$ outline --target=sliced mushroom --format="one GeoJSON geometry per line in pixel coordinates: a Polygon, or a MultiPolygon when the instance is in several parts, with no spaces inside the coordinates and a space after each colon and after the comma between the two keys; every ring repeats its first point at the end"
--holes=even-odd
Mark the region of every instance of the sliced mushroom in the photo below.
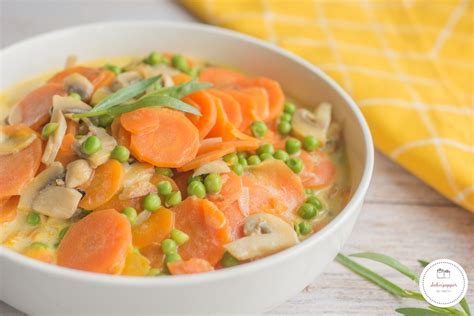
{"type": "Polygon", "coordinates": [[[120,200],[125,200],[144,196],[150,193],[156,193],[157,191],[157,187],[151,183],[147,181],[138,181],[140,182],[136,182],[129,186],[123,188],[122,192],[118,195],[120,200]]]}
{"type": "Polygon", "coordinates": [[[93,84],[84,76],[78,73],[73,73],[64,79],[64,84],[65,90],[69,93],[76,93],[80,95],[82,100],[89,100],[92,95],[94,88],[93,84]]]}
{"type": "Polygon", "coordinates": [[[331,122],[331,113],[332,105],[326,102],[322,102],[312,113],[306,109],[299,108],[294,114],[292,120],[292,133],[296,136],[300,138],[308,136],[313,136],[324,146],[327,140],[327,134],[329,126],[331,122]]]}
{"type": "Polygon", "coordinates": [[[70,188],[74,188],[79,186],[87,182],[90,178],[92,176],[93,170],[87,161],[83,159],[79,159],[72,162],[67,165],[66,170],[66,174],[65,183],[66,187],[70,188]]]}
{"type": "Polygon", "coordinates": [[[33,201],[40,191],[49,185],[55,184],[57,179],[61,179],[64,175],[64,168],[60,162],[53,162],[50,166],[37,175],[26,187],[22,190],[18,206],[18,210],[31,210],[33,201]]]}
{"type": "Polygon", "coordinates": [[[111,88],[112,91],[116,91],[139,81],[143,79],[142,75],[139,72],[135,71],[128,71],[120,74],[116,77],[112,83],[111,88]]]}
{"type": "Polygon", "coordinates": [[[35,140],[37,136],[34,131],[27,127],[22,125],[13,125],[11,126],[0,126],[0,155],[6,155],[19,152],[27,147],[35,140]]]}
{"type": "Polygon", "coordinates": [[[137,162],[132,164],[126,168],[125,175],[123,181],[123,187],[125,188],[131,186],[135,183],[140,182],[149,182],[152,177],[154,173],[154,169],[152,165],[145,163],[141,163],[137,162]]]}
{"type": "Polygon", "coordinates": [[[48,186],[40,191],[34,199],[32,203],[32,209],[37,212],[51,217],[63,219],[68,219],[76,212],[79,202],[83,196],[79,191],[69,188],[55,186],[48,186]]]}
{"type": "Polygon", "coordinates": [[[170,87],[174,86],[174,82],[170,75],[164,74],[166,75],[163,75],[162,79],[163,87],[170,87]]]}
{"type": "Polygon", "coordinates": [[[205,174],[214,173],[219,173],[219,174],[223,173],[227,173],[231,171],[227,164],[222,160],[217,160],[210,162],[203,165],[198,168],[194,170],[193,176],[197,176],[205,174]]]}
{"type": "Polygon", "coordinates": [[[42,162],[47,165],[49,165],[54,162],[55,159],[60,148],[67,129],[67,124],[64,116],[61,110],[57,109],[54,109],[51,118],[50,122],[59,124],[54,132],[48,137],[48,141],[42,156],[42,162]]]}
{"type": "Polygon", "coordinates": [[[178,70],[165,64],[160,64],[152,66],[147,64],[139,63],[141,64],[139,64],[128,69],[132,70],[132,69],[138,72],[142,75],[143,78],[148,79],[148,78],[160,75],[165,76],[171,77],[175,75],[180,73],[178,70]]]}
{"type": "Polygon", "coordinates": [[[53,97],[53,111],[57,109],[58,110],[63,111],[61,112],[65,114],[68,113],[84,113],[89,111],[92,109],[89,105],[82,101],[69,97],[65,97],[57,95],[56,95],[54,96],[53,97]]]}
{"type": "Polygon", "coordinates": [[[241,238],[230,243],[224,246],[227,251],[233,256],[242,261],[254,259],[266,256],[282,250],[294,245],[299,242],[297,235],[292,226],[280,218],[270,214],[260,213],[248,216],[244,226],[244,233],[246,237],[241,238]]]}

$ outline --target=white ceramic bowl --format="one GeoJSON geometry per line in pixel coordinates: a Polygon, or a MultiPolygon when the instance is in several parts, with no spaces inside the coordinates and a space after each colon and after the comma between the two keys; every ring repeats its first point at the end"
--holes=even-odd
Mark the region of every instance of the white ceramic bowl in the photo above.
{"type": "Polygon", "coordinates": [[[353,100],[332,80],[319,69],[298,57],[272,45],[244,35],[214,27],[192,24],[151,22],[118,22],[82,26],[49,33],[18,43],[3,50],[0,54],[1,90],[17,82],[54,68],[61,68],[68,55],[75,54],[83,61],[101,57],[140,54],[146,54],[152,50],[181,52],[196,57],[215,62],[234,66],[250,73],[268,76],[279,81],[286,92],[308,105],[314,105],[321,101],[329,101],[334,105],[335,118],[343,124],[347,150],[352,171],[353,191],[351,200],[342,212],[326,227],[298,245],[274,255],[257,261],[232,268],[205,274],[157,278],[145,278],[114,276],[81,272],[41,263],[0,247],[1,300],[27,313],[40,314],[84,314],[199,313],[213,312],[218,314],[229,313],[262,312],[276,306],[300,291],[319,275],[342,247],[352,231],[369,184],[373,167],[373,144],[366,122],[353,100]]]}

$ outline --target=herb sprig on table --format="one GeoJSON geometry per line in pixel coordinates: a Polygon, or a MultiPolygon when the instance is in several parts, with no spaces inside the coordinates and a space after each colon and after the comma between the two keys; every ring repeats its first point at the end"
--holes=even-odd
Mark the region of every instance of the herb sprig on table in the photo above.
{"type": "Polygon", "coordinates": [[[140,108],[149,107],[159,107],[161,106],[201,116],[200,111],[194,107],[180,100],[182,97],[199,90],[210,88],[212,85],[208,83],[203,83],[199,82],[195,79],[185,83],[171,87],[160,87],[146,94],[145,91],[157,82],[162,76],[156,76],[151,78],[140,81],[119,90],[107,96],[90,111],[85,113],[76,114],[72,117],[78,118],[95,117],[105,115],[114,117],[123,113],[130,112],[140,108]],[[134,98],[144,93],[145,94],[134,101],[134,98]]]}
{"type": "MultiPolygon", "coordinates": [[[[421,301],[426,301],[421,293],[404,289],[385,278],[379,274],[356,262],[343,254],[338,254],[335,259],[339,263],[386,291],[396,296],[403,298],[409,298],[421,301]]],[[[450,307],[442,308],[431,305],[427,308],[417,308],[413,307],[396,309],[396,312],[408,316],[442,316],[448,315],[471,316],[471,312],[468,304],[464,297],[459,304],[463,311],[456,308],[450,307]]],[[[364,252],[350,255],[350,256],[372,260],[387,265],[418,283],[419,279],[417,274],[409,269],[409,268],[395,259],[379,253],[364,252]]],[[[425,260],[417,260],[423,268],[430,263],[425,260]]]]}

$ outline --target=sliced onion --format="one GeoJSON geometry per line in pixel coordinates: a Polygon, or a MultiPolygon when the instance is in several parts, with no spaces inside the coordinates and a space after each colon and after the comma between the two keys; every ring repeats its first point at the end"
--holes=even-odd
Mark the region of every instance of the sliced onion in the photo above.
{"type": "Polygon", "coordinates": [[[139,225],[143,223],[151,216],[151,212],[145,210],[138,214],[138,215],[136,219],[136,225],[139,225]]]}
{"type": "Polygon", "coordinates": [[[211,162],[210,162],[203,165],[198,168],[194,171],[193,176],[198,176],[203,174],[216,173],[220,174],[223,173],[227,173],[231,171],[227,164],[222,160],[216,160],[211,162]]]}
{"type": "Polygon", "coordinates": [[[222,142],[222,138],[220,137],[217,137],[213,138],[209,138],[202,140],[200,144],[201,146],[204,145],[213,144],[222,142]]]}
{"type": "Polygon", "coordinates": [[[249,188],[244,186],[243,188],[242,186],[242,191],[241,195],[239,199],[239,206],[244,216],[246,217],[249,215],[250,209],[250,204],[249,200],[250,196],[249,192],[249,188]]]}

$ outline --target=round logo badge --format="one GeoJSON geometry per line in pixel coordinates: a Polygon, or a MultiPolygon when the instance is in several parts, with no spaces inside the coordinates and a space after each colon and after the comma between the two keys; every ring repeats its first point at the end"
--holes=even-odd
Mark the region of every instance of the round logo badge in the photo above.
{"type": "Polygon", "coordinates": [[[419,282],[419,287],[422,294],[426,301],[435,306],[440,307],[451,307],[459,303],[467,293],[468,281],[467,276],[463,268],[457,263],[448,259],[439,259],[432,262],[425,267],[421,274],[419,282]]]}

